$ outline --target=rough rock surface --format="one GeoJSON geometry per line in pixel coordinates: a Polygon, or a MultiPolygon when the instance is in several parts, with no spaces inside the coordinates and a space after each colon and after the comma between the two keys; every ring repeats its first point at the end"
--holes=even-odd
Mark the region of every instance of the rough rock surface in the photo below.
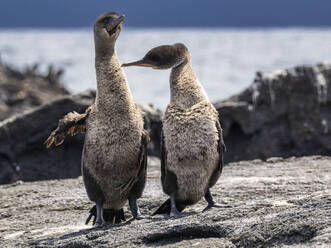
{"type": "Polygon", "coordinates": [[[46,75],[42,75],[36,72],[38,66],[36,65],[30,68],[26,68],[25,71],[20,71],[0,62],[0,121],[5,119],[15,114],[21,113],[27,110],[41,105],[60,96],[70,94],[59,81],[60,77],[63,72],[62,70],[56,71],[50,66],[46,75]]]}
{"type": "Polygon", "coordinates": [[[83,112],[93,101],[94,97],[94,92],[86,92],[86,93],[74,96],[69,95],[58,99],[18,115],[8,118],[0,123],[0,138],[1,142],[0,149],[0,166],[1,170],[0,179],[0,183],[7,183],[20,179],[26,181],[77,177],[80,173],[80,162],[81,152],[83,145],[83,135],[77,135],[74,137],[68,137],[63,145],[53,149],[46,149],[43,144],[50,133],[57,125],[59,118],[71,111],[83,112]]]}
{"type": "MultiPolygon", "coordinates": [[[[203,199],[196,205],[186,209],[180,218],[171,218],[161,215],[98,229],[83,225],[92,204],[88,201],[81,178],[13,184],[0,186],[0,247],[153,247],[157,246],[172,247],[331,247],[331,157],[313,156],[309,157],[282,159],[278,158],[270,158],[266,163],[259,160],[231,163],[225,167],[222,177],[212,191],[215,199],[221,207],[202,213],[201,210],[207,205],[203,199]]],[[[143,197],[139,201],[142,213],[147,216],[167,198],[161,191],[158,159],[150,159],[149,164],[147,185],[143,197]]],[[[130,217],[129,211],[125,210],[128,220],[130,217]]]]}
{"type": "Polygon", "coordinates": [[[264,159],[274,156],[287,157],[291,156],[314,155],[318,154],[331,155],[331,64],[322,64],[315,66],[303,66],[271,73],[258,73],[252,85],[241,93],[227,100],[218,102],[215,105],[220,114],[224,133],[224,137],[228,152],[225,157],[226,161],[235,161],[259,158],[264,159]]]}
{"type": "Polygon", "coordinates": [[[162,111],[158,109],[154,109],[153,105],[149,104],[143,104],[145,105],[140,105],[140,108],[144,111],[145,115],[145,119],[146,123],[145,124],[150,137],[150,141],[148,145],[148,155],[160,157],[161,132],[162,126],[162,119],[163,115],[162,111]]]}
{"type": "MultiPolygon", "coordinates": [[[[67,113],[73,111],[82,112],[94,102],[95,95],[95,91],[88,91],[78,95],[69,95],[62,97],[38,107],[12,117],[0,122],[0,184],[9,183],[18,180],[29,181],[78,177],[81,173],[80,164],[84,138],[84,134],[79,134],[73,137],[68,136],[63,144],[57,147],[52,146],[50,149],[46,149],[43,143],[49,135],[51,131],[55,129],[60,118],[67,113]]],[[[149,154],[156,155],[159,149],[160,139],[159,129],[161,125],[161,113],[155,110],[149,105],[142,105],[141,107],[146,114],[147,125],[152,141],[149,145],[149,154]]]]}

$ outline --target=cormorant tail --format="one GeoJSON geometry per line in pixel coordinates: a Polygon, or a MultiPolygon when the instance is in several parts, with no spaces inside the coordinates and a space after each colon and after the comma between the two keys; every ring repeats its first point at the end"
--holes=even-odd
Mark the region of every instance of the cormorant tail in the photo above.
{"type": "MultiPolygon", "coordinates": [[[[152,216],[159,214],[166,214],[170,215],[171,208],[171,204],[170,199],[169,197],[157,210],[152,213],[152,216]]],[[[185,206],[181,204],[176,203],[177,210],[180,212],[182,212],[184,210],[185,206]]]]}

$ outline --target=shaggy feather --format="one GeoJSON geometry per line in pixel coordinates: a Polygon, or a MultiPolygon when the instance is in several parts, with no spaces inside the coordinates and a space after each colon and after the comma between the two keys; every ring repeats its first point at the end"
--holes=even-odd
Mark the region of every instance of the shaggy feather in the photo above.
{"type": "Polygon", "coordinates": [[[209,101],[207,96],[202,86],[196,76],[192,67],[190,56],[187,49],[182,49],[186,56],[182,63],[172,69],[170,79],[171,100],[168,106],[163,120],[164,144],[166,152],[166,169],[170,171],[176,175],[177,179],[176,201],[189,204],[193,204],[197,202],[204,196],[211,185],[209,181],[214,174],[213,180],[215,183],[220,175],[212,173],[218,168],[221,157],[218,144],[219,140],[222,136],[217,129],[217,125],[219,118],[218,113],[214,107],[209,101]]]}
{"type": "Polygon", "coordinates": [[[115,52],[114,52],[110,58],[101,60],[96,57],[96,67],[98,88],[96,100],[96,107],[91,113],[87,123],[87,130],[85,138],[85,153],[83,156],[84,164],[100,186],[104,194],[105,198],[104,207],[116,210],[121,209],[127,201],[131,189],[134,183],[126,184],[136,178],[140,167],[140,163],[139,153],[144,131],[143,114],[139,108],[134,102],[125,77],[115,52]],[[127,187],[118,187],[123,184],[127,187]]]}

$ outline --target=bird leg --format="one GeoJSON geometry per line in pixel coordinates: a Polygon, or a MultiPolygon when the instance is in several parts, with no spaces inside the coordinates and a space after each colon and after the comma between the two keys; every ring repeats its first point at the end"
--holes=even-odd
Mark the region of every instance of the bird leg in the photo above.
{"type": "Polygon", "coordinates": [[[133,218],[134,219],[138,219],[138,220],[143,218],[143,217],[140,212],[137,202],[137,198],[134,196],[130,196],[129,199],[129,205],[133,218]]]}
{"type": "Polygon", "coordinates": [[[175,194],[171,194],[170,197],[170,205],[171,203],[170,207],[171,205],[170,217],[175,217],[179,215],[181,213],[177,210],[175,198],[175,194]]]}
{"type": "Polygon", "coordinates": [[[105,221],[103,217],[103,208],[101,203],[100,202],[96,202],[96,209],[97,215],[96,220],[94,226],[95,227],[102,227],[105,223],[105,221]]]}
{"type": "Polygon", "coordinates": [[[210,191],[210,190],[209,188],[204,197],[208,204],[208,206],[202,211],[204,212],[212,208],[212,207],[216,207],[218,208],[222,206],[220,206],[215,204],[214,200],[213,199],[212,195],[210,191]]]}

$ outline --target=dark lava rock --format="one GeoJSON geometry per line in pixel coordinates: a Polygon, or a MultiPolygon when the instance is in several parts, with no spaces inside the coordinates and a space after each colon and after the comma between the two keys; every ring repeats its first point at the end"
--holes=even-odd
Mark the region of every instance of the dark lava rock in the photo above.
{"type": "Polygon", "coordinates": [[[162,120],[163,114],[161,110],[157,109],[154,108],[153,105],[149,104],[144,104],[139,107],[144,111],[145,115],[145,124],[150,137],[150,141],[148,145],[148,155],[160,157],[161,132],[162,128],[162,120]]]}
{"type": "Polygon", "coordinates": [[[70,94],[59,81],[59,79],[63,72],[62,70],[55,71],[52,66],[49,66],[47,75],[42,75],[36,72],[38,66],[36,65],[30,68],[26,68],[25,71],[20,71],[13,68],[0,62],[0,121],[5,119],[15,114],[22,113],[27,110],[41,105],[60,96],[70,94]]]}
{"type": "MultiPolygon", "coordinates": [[[[48,130],[44,124],[51,123],[46,121],[54,121],[66,111],[65,109],[61,110],[62,106],[53,105],[58,109],[50,109],[49,104],[40,110],[37,114],[28,111],[65,95],[69,95],[69,93],[59,81],[63,71],[61,70],[55,71],[52,66],[49,66],[47,75],[43,75],[37,72],[38,65],[28,67],[23,71],[17,70],[8,65],[0,62],[0,124],[1,128],[0,135],[0,183],[7,183],[18,180],[23,179],[31,180],[35,178],[45,178],[40,176],[40,171],[45,169],[35,170],[36,165],[30,168],[31,161],[26,164],[26,157],[37,159],[39,157],[47,158],[45,154],[35,155],[44,152],[42,148],[36,144],[36,139],[40,138],[45,135],[48,130]]],[[[75,108],[75,104],[72,104],[69,108],[75,108]]],[[[43,163],[48,161],[43,159],[43,163]]]]}
{"type": "MultiPolygon", "coordinates": [[[[78,95],[69,95],[62,97],[38,107],[12,117],[0,122],[0,184],[9,183],[18,180],[29,181],[79,177],[81,173],[80,165],[81,161],[81,155],[84,139],[84,134],[79,134],[73,137],[67,136],[64,143],[57,147],[45,148],[44,143],[51,131],[55,129],[59,119],[69,112],[76,111],[81,113],[94,102],[95,95],[95,91],[89,91],[78,95]]],[[[143,105],[142,108],[146,116],[147,128],[152,139],[149,145],[149,154],[157,157],[160,147],[160,137],[162,112],[153,109],[151,105],[143,105]]]]}
{"type": "Polygon", "coordinates": [[[264,159],[274,156],[285,157],[320,154],[331,155],[331,64],[323,64],[315,66],[303,66],[271,73],[258,73],[252,85],[241,93],[227,100],[214,103],[219,113],[224,132],[224,137],[228,152],[225,156],[226,161],[235,161],[259,158],[264,159]]]}
{"type": "Polygon", "coordinates": [[[93,103],[95,95],[95,91],[91,91],[73,96],[70,95],[62,97],[38,107],[17,115],[8,118],[0,123],[0,173],[0,183],[7,183],[19,179],[24,181],[28,181],[76,177],[80,175],[80,160],[84,137],[81,133],[73,137],[68,136],[64,144],[58,147],[50,149],[46,149],[43,143],[46,139],[52,130],[56,128],[58,120],[67,113],[72,111],[83,112],[87,107],[93,103]],[[6,171],[6,173],[1,172],[6,171]]]}
{"type": "MultiPolygon", "coordinates": [[[[215,201],[221,206],[202,213],[203,208],[208,204],[203,200],[186,209],[179,218],[170,218],[162,215],[150,217],[149,214],[159,206],[168,196],[161,193],[159,162],[149,166],[147,184],[143,197],[137,202],[146,218],[138,221],[128,222],[113,226],[109,225],[97,230],[83,224],[92,204],[87,198],[81,178],[27,183],[18,182],[14,184],[0,186],[0,247],[154,247],[158,246],[169,247],[331,247],[331,190],[330,169],[331,157],[313,156],[308,157],[286,159],[272,158],[265,162],[258,160],[231,163],[224,168],[223,174],[218,182],[212,189],[215,201]]],[[[125,209],[127,219],[131,218],[129,211],[125,209]]]]}

